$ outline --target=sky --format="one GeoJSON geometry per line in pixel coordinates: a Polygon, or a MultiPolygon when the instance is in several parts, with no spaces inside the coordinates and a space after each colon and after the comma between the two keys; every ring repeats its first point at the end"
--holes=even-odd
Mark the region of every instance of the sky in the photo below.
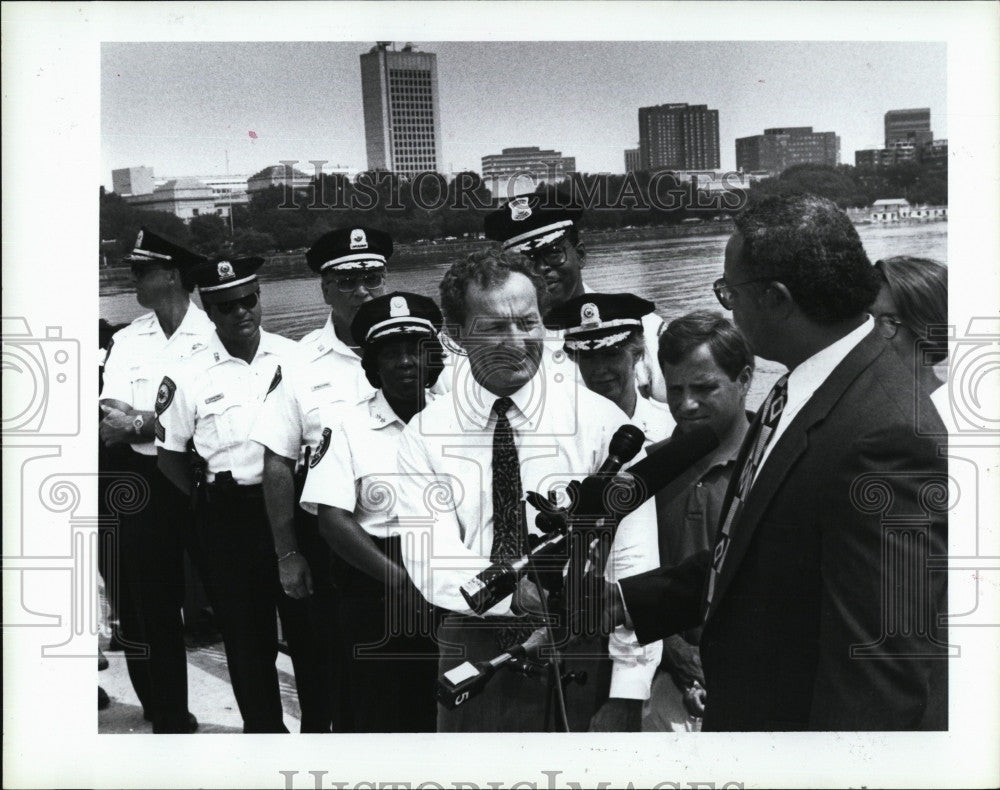
{"type": "MultiPolygon", "coordinates": [[[[719,110],[721,168],[735,169],[735,139],[783,126],[812,126],[815,131],[834,131],[841,137],[841,162],[853,164],[855,150],[882,145],[884,112],[891,109],[929,106],[935,138],[947,138],[946,45],[940,42],[764,41],[413,42],[418,50],[437,54],[444,171],[480,170],[480,158],[506,147],[534,145],[575,157],[579,172],[623,172],[623,149],[638,145],[638,107],[677,102],[704,104],[719,110]]],[[[105,42],[101,44],[101,178],[110,188],[112,168],[151,165],[157,177],[223,174],[227,172],[248,175],[281,160],[299,160],[308,173],[315,158],[359,170],[366,167],[359,59],[375,42],[105,42]]]]}

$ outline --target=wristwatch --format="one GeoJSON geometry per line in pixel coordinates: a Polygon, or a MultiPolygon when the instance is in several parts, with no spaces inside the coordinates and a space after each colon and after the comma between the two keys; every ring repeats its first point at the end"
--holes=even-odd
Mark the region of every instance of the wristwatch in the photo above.
{"type": "Polygon", "coordinates": [[[132,423],[133,430],[136,435],[140,435],[142,428],[144,424],[144,419],[142,414],[137,414],[132,423]]]}

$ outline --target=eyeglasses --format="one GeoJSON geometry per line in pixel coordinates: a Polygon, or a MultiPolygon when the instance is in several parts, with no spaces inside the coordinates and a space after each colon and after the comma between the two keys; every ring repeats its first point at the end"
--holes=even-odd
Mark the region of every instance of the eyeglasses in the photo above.
{"type": "Polygon", "coordinates": [[[339,292],[344,293],[351,293],[357,289],[359,285],[363,285],[366,290],[374,290],[382,287],[385,281],[385,272],[373,272],[369,274],[341,276],[336,278],[336,285],[339,292]]]}
{"type": "Polygon", "coordinates": [[[524,251],[523,254],[531,261],[534,266],[546,266],[552,268],[558,268],[563,266],[567,261],[567,252],[564,241],[531,250],[524,251]]]}
{"type": "Polygon", "coordinates": [[[254,309],[257,305],[259,301],[259,293],[255,292],[238,299],[216,303],[215,306],[221,314],[228,315],[234,312],[238,306],[242,307],[248,311],[254,309]]]}
{"type": "Polygon", "coordinates": [[[727,310],[731,310],[735,289],[751,283],[766,281],[772,281],[774,277],[760,277],[737,283],[729,284],[723,277],[716,280],[713,284],[713,291],[721,305],[727,310]]]}
{"type": "Polygon", "coordinates": [[[887,339],[891,339],[895,337],[900,326],[904,326],[904,324],[892,315],[888,314],[882,314],[875,317],[876,326],[881,336],[887,339]]]}

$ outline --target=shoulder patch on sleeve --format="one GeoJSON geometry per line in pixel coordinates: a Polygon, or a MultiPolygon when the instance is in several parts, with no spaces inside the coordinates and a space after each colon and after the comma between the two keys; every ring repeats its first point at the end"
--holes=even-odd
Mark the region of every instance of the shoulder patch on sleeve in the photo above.
{"type": "Polygon", "coordinates": [[[318,447],[312,455],[309,464],[310,468],[316,467],[327,451],[330,445],[332,433],[331,428],[323,428],[321,441],[318,447]]]}
{"type": "Polygon", "coordinates": [[[176,389],[175,383],[166,375],[162,381],[157,392],[155,404],[155,414],[158,416],[164,412],[172,402],[176,389]]]}
{"type": "Polygon", "coordinates": [[[282,379],[281,365],[278,365],[268,388],[265,398],[278,387],[282,379]]]}

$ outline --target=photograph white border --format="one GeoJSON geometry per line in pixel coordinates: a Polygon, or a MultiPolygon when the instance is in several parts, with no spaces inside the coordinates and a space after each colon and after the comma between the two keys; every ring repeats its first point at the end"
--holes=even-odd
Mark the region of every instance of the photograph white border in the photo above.
{"type": "MultiPolygon", "coordinates": [[[[82,4],[7,3],[3,4],[3,316],[24,316],[36,335],[54,325],[81,344],[81,393],[96,392],[98,186],[107,174],[100,172],[100,46],[102,41],[391,40],[853,40],[946,41],[948,45],[948,131],[950,158],[949,245],[951,322],[963,333],[972,317],[997,315],[1000,198],[998,13],[995,3],[382,3],[104,3],[82,4]]],[[[903,786],[916,787],[989,786],[997,784],[1000,701],[997,667],[1000,579],[997,557],[997,467],[981,470],[981,550],[993,559],[980,570],[983,627],[952,630],[951,641],[961,645],[962,657],[953,661],[949,733],[688,735],[652,734],[333,736],[97,736],[94,658],[41,658],[41,647],[53,642],[53,628],[18,626],[22,573],[16,572],[30,536],[34,557],[65,558],[68,538],[54,527],[67,521],[39,503],[25,500],[16,444],[4,438],[4,787],[285,787],[287,770],[294,788],[313,788],[316,770],[322,787],[439,786],[598,786],[725,786],[903,786]]],[[[93,472],[96,467],[96,426],[84,410],[79,436],[21,444],[58,450],[58,468],[93,472]]],[[[41,612],[68,613],[64,573],[55,568],[50,593],[32,598],[41,612]]],[[[986,453],[996,455],[995,441],[978,444],[986,453]]]]}

